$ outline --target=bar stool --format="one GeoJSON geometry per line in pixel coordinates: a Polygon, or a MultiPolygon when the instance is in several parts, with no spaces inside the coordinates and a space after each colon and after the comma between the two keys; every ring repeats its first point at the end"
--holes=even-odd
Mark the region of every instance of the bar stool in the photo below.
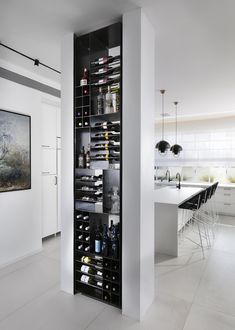
{"type": "Polygon", "coordinates": [[[200,222],[198,219],[197,212],[200,208],[202,204],[205,192],[204,190],[201,192],[179,205],[179,209],[185,210],[189,210],[192,212],[192,216],[189,222],[185,221],[185,224],[183,230],[183,237],[189,240],[195,244],[201,247],[203,258],[205,258],[204,248],[203,243],[203,235],[200,226],[200,222]],[[191,224],[196,225],[198,234],[199,236],[199,243],[194,240],[190,237],[185,234],[185,227],[188,226],[193,225],[191,224]]]}

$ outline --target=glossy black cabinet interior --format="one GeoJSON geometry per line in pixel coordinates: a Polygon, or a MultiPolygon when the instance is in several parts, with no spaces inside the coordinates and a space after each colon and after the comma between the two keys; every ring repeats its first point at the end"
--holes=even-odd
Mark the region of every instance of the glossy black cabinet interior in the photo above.
{"type": "Polygon", "coordinates": [[[82,36],[76,36],[74,42],[74,174],[74,287],[75,293],[81,293],[115,306],[121,308],[122,296],[122,211],[122,99],[122,23],[117,23],[82,36]]]}

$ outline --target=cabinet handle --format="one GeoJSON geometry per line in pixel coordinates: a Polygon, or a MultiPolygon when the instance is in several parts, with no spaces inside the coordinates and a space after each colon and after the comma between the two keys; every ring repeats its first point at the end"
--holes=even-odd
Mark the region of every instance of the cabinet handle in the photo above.
{"type": "Polygon", "coordinates": [[[224,190],[230,191],[232,189],[230,188],[224,188],[224,190]]]}
{"type": "Polygon", "coordinates": [[[225,206],[231,206],[231,203],[224,203],[225,206]]]}
{"type": "Polygon", "coordinates": [[[229,193],[224,193],[224,196],[231,196],[231,194],[229,193]]]}
{"type": "Polygon", "coordinates": [[[49,174],[51,172],[48,172],[42,171],[42,174],[49,174]]]}
{"type": "Polygon", "coordinates": [[[42,147],[49,148],[51,146],[47,145],[41,145],[42,147]]]}
{"type": "Polygon", "coordinates": [[[58,183],[58,179],[56,175],[55,178],[55,183],[53,184],[57,185],[58,183]]]}

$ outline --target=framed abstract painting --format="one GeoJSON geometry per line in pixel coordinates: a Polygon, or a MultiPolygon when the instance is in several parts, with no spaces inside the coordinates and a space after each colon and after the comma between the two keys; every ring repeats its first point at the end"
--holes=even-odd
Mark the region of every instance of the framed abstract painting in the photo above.
{"type": "Polygon", "coordinates": [[[0,109],[0,192],[7,192],[11,191],[31,189],[31,117],[26,115],[21,114],[0,109]]]}

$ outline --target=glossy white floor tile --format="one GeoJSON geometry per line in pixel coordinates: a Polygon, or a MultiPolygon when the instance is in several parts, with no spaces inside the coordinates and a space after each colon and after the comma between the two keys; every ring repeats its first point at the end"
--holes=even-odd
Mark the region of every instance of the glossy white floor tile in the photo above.
{"type": "Polygon", "coordinates": [[[193,304],[189,315],[186,322],[185,326],[183,330],[233,330],[235,329],[235,317],[221,313],[193,304]]]}
{"type": "Polygon", "coordinates": [[[195,298],[195,302],[205,306],[214,309],[212,310],[223,312],[235,316],[235,261],[234,254],[227,253],[215,250],[212,252],[208,262],[207,268],[201,282],[199,287],[195,298]]]}
{"type": "Polygon", "coordinates": [[[206,251],[206,259],[202,258],[201,250],[189,241],[185,241],[180,245],[178,258],[161,255],[157,255],[156,275],[156,299],[141,323],[121,315],[120,310],[108,306],[102,303],[81,295],[72,296],[60,291],[59,287],[60,269],[60,237],[53,237],[43,242],[43,249],[41,253],[18,262],[0,270],[0,330],[17,330],[21,329],[28,330],[100,330],[154,330],[230,330],[235,329],[235,257],[235,228],[228,226],[220,226],[215,244],[211,250],[206,251]]]}
{"type": "Polygon", "coordinates": [[[6,317],[10,314],[31,301],[35,298],[41,295],[54,286],[59,283],[59,271],[60,269],[58,261],[49,258],[45,258],[42,260],[33,262],[5,276],[0,279],[0,321],[6,317]]]}
{"type": "Polygon", "coordinates": [[[147,313],[145,318],[142,322],[138,322],[131,319],[122,315],[119,310],[107,307],[94,321],[87,329],[90,330],[122,330],[126,329],[131,330],[154,330],[158,329],[165,330],[181,330],[183,327],[191,305],[187,302],[183,300],[176,298],[171,297],[166,295],[160,294],[155,300],[149,311],[147,313]]]}

